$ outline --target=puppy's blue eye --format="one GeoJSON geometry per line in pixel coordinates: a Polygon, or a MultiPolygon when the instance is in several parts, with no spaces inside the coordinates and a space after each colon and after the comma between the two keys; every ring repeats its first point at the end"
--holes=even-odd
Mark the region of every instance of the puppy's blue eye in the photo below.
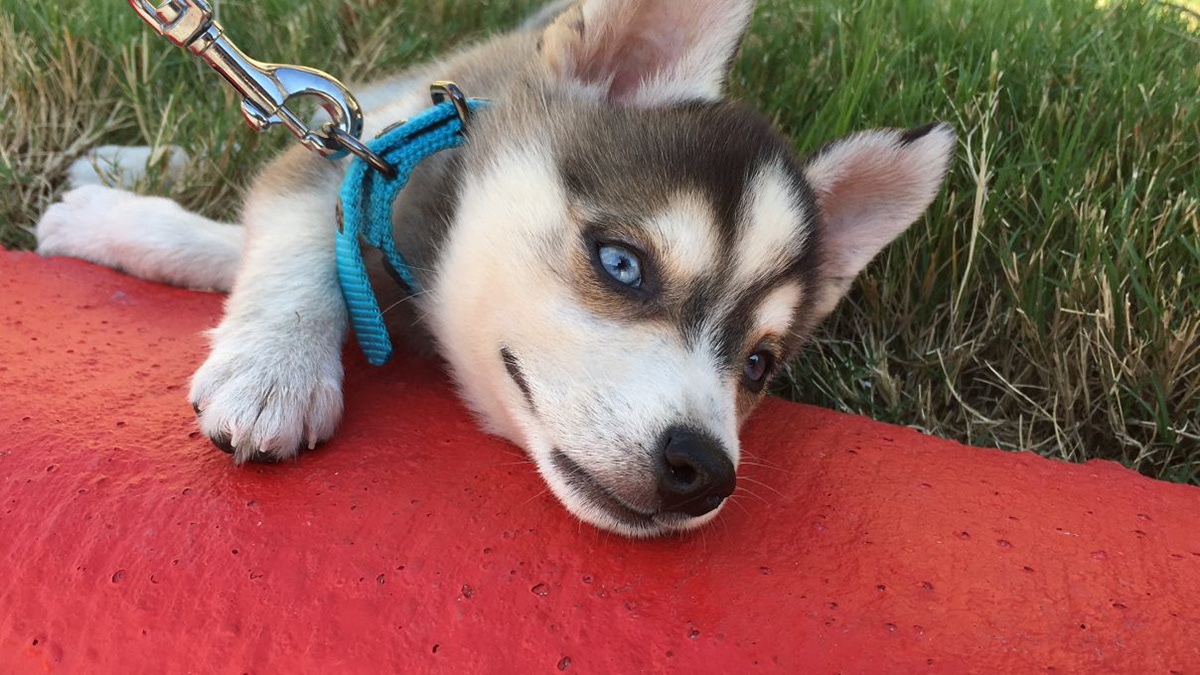
{"type": "Polygon", "coordinates": [[[600,263],[604,270],[615,280],[621,284],[635,288],[639,288],[642,282],[641,262],[635,254],[627,249],[613,244],[601,244],[598,250],[600,263]]]}

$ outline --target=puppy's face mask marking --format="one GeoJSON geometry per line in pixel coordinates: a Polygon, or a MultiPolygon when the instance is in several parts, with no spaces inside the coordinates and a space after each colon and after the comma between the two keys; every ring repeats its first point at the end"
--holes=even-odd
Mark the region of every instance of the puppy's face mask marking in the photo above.
{"type": "Polygon", "coordinates": [[[631,0],[587,0],[546,30],[539,49],[547,70],[526,99],[503,102],[479,119],[478,138],[467,147],[453,226],[438,264],[438,285],[428,304],[430,321],[465,398],[489,429],[525,447],[555,495],[582,520],[629,536],[651,536],[710,523],[733,491],[740,450],[737,433],[782,364],[796,354],[805,336],[831,311],[861,267],[923,212],[940,184],[954,138],[946,127],[860,134],[830,146],[803,164],[757,114],[718,101],[721,78],[750,12],[750,2],[644,3],[631,0]],[[639,49],[613,49],[623,39],[639,49]]]}

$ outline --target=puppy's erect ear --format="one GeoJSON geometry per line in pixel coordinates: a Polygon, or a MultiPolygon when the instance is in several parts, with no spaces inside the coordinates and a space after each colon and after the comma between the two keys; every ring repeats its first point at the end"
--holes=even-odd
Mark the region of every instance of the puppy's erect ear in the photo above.
{"type": "Polygon", "coordinates": [[[824,254],[822,272],[823,284],[814,314],[820,319],[833,309],[861,270],[888,244],[907,229],[924,212],[938,192],[953,153],[955,138],[953,130],[947,124],[934,124],[906,131],[886,130],[863,132],[833,143],[812,158],[805,169],[805,175],[814,190],[821,217],[821,237],[824,254]]]}
{"type": "Polygon", "coordinates": [[[714,100],[720,98],[726,75],[752,14],[754,0],[582,0],[545,29],[539,49],[554,78],[584,93],[623,105],[650,107],[669,105],[690,100],[714,100]]]}

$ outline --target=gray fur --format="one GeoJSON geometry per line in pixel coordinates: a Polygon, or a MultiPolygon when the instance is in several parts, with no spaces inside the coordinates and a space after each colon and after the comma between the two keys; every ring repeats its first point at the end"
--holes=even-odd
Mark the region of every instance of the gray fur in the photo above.
{"type": "MultiPolygon", "coordinates": [[[[815,216],[810,189],[786,142],[756,113],[735,104],[700,101],[664,109],[628,108],[587,100],[548,81],[539,70],[537,32],[509,34],[451,59],[442,70],[471,96],[491,99],[494,104],[476,116],[465,147],[430,158],[418,168],[394,208],[396,241],[416,270],[423,287],[437,283],[431,272],[440,268],[440,250],[453,223],[458,202],[457,186],[462,174],[475,171],[512,145],[540,144],[551,151],[574,198],[611,220],[636,225],[645,215],[663,208],[666,198],[682,189],[696,189],[705,194],[720,217],[723,243],[728,254],[738,239],[747,180],[764,164],[781,161],[790,169],[799,210],[815,216]]],[[[819,255],[815,244],[780,264],[789,273],[766,279],[750,292],[738,291],[750,300],[727,319],[723,335],[725,367],[737,369],[752,301],[787,280],[813,285],[819,255]]],[[[727,255],[723,265],[679,292],[674,306],[665,310],[685,333],[706,320],[704,309],[720,305],[720,295],[733,292],[724,283],[731,271],[732,257],[727,255]]],[[[397,326],[410,333],[414,324],[405,313],[396,313],[397,326]]],[[[796,352],[803,340],[795,334],[787,344],[789,355],[796,352]]],[[[568,3],[557,3],[545,13],[557,15],[568,3]]],[[[377,285],[384,294],[394,283],[389,279],[377,285]]]]}

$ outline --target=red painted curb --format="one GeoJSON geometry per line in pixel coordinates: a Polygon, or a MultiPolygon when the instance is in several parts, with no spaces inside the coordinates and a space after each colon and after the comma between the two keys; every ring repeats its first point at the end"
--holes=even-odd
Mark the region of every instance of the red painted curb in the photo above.
{"type": "Polygon", "coordinates": [[[1070,465],[1021,454],[976,449],[848,415],[771,400],[748,428],[745,445],[755,460],[741,474],[758,497],[737,501],[707,532],[681,539],[633,543],[571,520],[512,446],[479,434],[434,365],[407,360],[378,371],[350,356],[347,417],[337,441],[288,465],[238,469],[195,433],[185,383],[204,353],[199,331],[218,319],[221,298],[150,285],[82,263],[0,251],[0,556],[0,673],[416,672],[445,668],[461,672],[747,672],[754,668],[788,672],[1057,671],[1186,672],[1200,661],[1200,490],[1148,480],[1109,462],[1070,465]]]}

